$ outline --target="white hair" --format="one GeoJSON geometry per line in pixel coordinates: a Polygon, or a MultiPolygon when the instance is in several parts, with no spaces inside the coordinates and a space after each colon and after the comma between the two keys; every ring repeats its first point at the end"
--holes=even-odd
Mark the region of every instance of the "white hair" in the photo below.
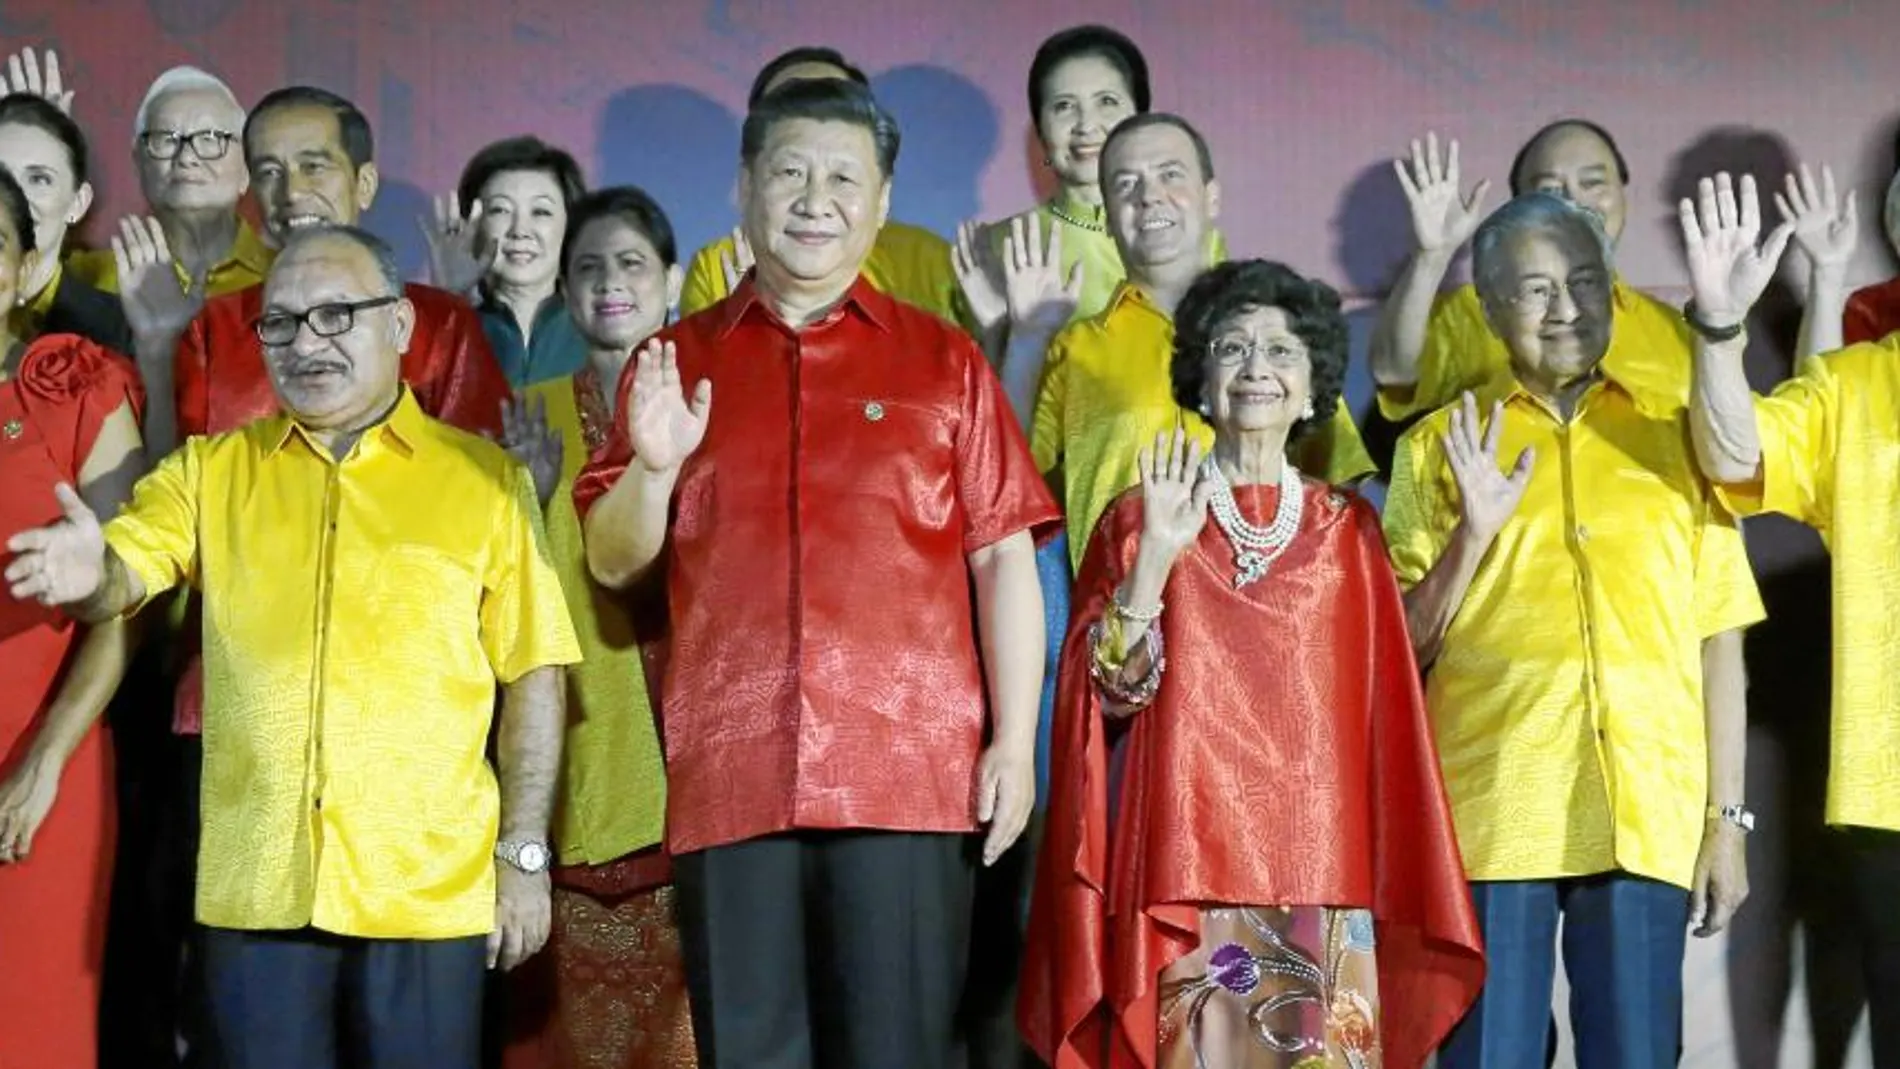
{"type": "Polygon", "coordinates": [[[163,72],[151,83],[136,114],[134,134],[135,141],[148,131],[150,115],[160,99],[169,94],[185,91],[210,90],[225,98],[236,117],[236,129],[231,133],[241,133],[247,113],[229,86],[220,78],[202,69],[187,65],[173,67],[163,72]]]}
{"type": "Polygon", "coordinates": [[[1473,281],[1481,297],[1489,299],[1498,296],[1504,269],[1504,246],[1507,238],[1516,233],[1530,231],[1556,232],[1567,229],[1590,238],[1607,269],[1613,265],[1613,247],[1597,212],[1548,192],[1530,192],[1515,197],[1494,211],[1478,228],[1472,239],[1473,281]]]}

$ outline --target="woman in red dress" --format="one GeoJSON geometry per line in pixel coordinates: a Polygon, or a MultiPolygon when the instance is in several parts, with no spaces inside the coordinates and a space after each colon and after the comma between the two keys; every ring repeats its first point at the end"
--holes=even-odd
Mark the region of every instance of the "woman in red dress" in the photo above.
{"type": "MultiPolygon", "coordinates": [[[[94,725],[124,670],[127,639],[121,622],[83,629],[59,612],[13,596],[0,591],[0,958],[9,966],[0,972],[0,1065],[82,1069],[96,1063],[96,1014],[113,836],[109,743],[94,725]]],[[[62,514],[55,487],[71,488],[104,519],[118,509],[144,465],[137,416],[140,398],[135,374],[127,362],[74,335],[20,338],[6,317],[0,317],[0,538],[44,525],[62,514]]],[[[31,210],[19,184],[0,166],[0,308],[15,307],[36,259],[31,210]]]]}

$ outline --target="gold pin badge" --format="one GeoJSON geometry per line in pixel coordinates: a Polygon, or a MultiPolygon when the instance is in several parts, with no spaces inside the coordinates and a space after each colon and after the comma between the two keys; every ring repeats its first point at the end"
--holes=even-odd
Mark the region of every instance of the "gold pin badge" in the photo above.
{"type": "Polygon", "coordinates": [[[8,440],[20,438],[25,430],[21,420],[13,419],[6,422],[0,430],[8,440]]]}
{"type": "Polygon", "coordinates": [[[881,403],[873,401],[866,404],[864,410],[864,417],[871,422],[879,422],[885,417],[885,410],[881,403]]]}

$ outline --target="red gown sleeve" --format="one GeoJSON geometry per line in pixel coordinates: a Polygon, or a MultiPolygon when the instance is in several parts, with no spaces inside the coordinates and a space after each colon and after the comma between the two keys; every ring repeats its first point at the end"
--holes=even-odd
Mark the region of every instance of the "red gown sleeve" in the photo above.
{"type": "Polygon", "coordinates": [[[411,293],[417,314],[416,336],[404,361],[405,378],[416,395],[418,404],[430,415],[462,430],[479,433],[499,434],[502,405],[512,393],[480,325],[478,314],[466,303],[442,291],[425,291],[427,295],[411,293]],[[426,323],[428,335],[421,337],[426,323]]]}

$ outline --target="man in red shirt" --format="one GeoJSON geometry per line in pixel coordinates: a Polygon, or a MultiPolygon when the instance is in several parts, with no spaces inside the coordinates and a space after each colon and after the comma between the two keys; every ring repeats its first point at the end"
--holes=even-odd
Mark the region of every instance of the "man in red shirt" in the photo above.
{"type": "Polygon", "coordinates": [[[949,1065],[968,942],[976,826],[988,823],[982,858],[993,863],[1020,835],[1034,798],[1033,752],[1044,643],[1032,534],[1058,517],[999,384],[973,340],[952,325],[877,292],[859,273],[887,213],[899,132],[862,86],[829,80],[793,82],[764,98],[745,121],[739,178],[746,235],[757,264],[730,296],[651,341],[622,376],[613,435],[576,482],[591,571],[605,587],[624,590],[650,575],[665,582],[672,647],[661,695],[668,771],[668,847],[674,854],[687,973],[702,1069],[823,1066],[924,1069],[949,1065]]]}

